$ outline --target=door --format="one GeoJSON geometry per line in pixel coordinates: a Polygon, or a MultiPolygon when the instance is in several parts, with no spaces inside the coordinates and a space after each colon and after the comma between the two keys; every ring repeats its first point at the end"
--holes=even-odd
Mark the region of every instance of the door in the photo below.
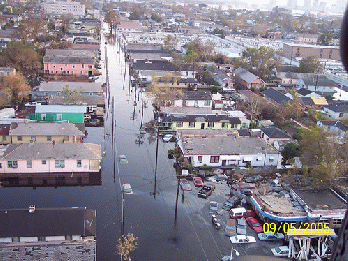
{"type": "Polygon", "coordinates": [[[226,160],[222,160],[222,166],[226,166],[226,160]]]}
{"type": "Polygon", "coordinates": [[[205,123],[201,123],[201,129],[205,129],[205,123]]]}

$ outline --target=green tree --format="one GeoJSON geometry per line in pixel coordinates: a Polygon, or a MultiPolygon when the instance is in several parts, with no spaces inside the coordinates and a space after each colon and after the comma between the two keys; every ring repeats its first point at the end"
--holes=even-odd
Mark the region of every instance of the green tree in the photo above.
{"type": "Polygon", "coordinates": [[[253,73],[258,76],[264,80],[270,78],[272,70],[277,67],[280,63],[280,61],[276,54],[275,50],[269,47],[262,46],[259,48],[246,48],[242,53],[242,57],[236,59],[234,64],[236,68],[241,67],[253,73]]]}
{"type": "Polygon", "coordinates": [[[290,142],[284,146],[284,148],[281,153],[283,158],[283,164],[284,164],[290,159],[295,158],[293,157],[298,157],[300,155],[299,152],[299,146],[294,143],[290,142]]]}
{"type": "Polygon", "coordinates": [[[159,14],[155,13],[152,13],[151,15],[151,19],[157,22],[158,23],[162,22],[163,19],[162,18],[159,14]]]}
{"type": "Polygon", "coordinates": [[[24,76],[19,73],[15,74],[17,75],[11,76],[6,76],[1,78],[0,81],[0,91],[2,94],[0,100],[0,106],[3,107],[7,105],[11,105],[16,111],[20,107],[22,102],[28,98],[28,95],[31,89],[31,87],[27,84],[24,76]]]}
{"type": "Polygon", "coordinates": [[[7,48],[2,49],[0,56],[0,66],[7,66],[15,68],[18,71],[22,73],[26,77],[35,75],[41,68],[41,64],[38,53],[35,50],[33,45],[24,43],[20,41],[12,41],[7,44],[7,48]]]}
{"type": "Polygon", "coordinates": [[[81,91],[74,90],[72,91],[69,90],[69,86],[67,85],[62,89],[62,93],[64,97],[64,102],[67,104],[78,105],[82,103],[83,98],[81,92],[81,91]]]}
{"type": "Polygon", "coordinates": [[[325,46],[329,45],[332,40],[333,36],[333,33],[328,31],[329,32],[325,32],[321,34],[320,35],[318,38],[318,43],[321,45],[325,46]]]}
{"type": "Polygon", "coordinates": [[[300,60],[299,68],[299,72],[304,73],[320,73],[323,71],[323,67],[318,58],[319,57],[313,56],[307,56],[309,57],[305,57],[300,60]]]}

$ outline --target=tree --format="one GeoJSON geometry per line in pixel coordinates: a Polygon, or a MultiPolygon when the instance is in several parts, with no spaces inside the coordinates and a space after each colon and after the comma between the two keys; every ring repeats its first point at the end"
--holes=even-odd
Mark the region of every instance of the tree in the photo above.
{"type": "Polygon", "coordinates": [[[299,146],[294,143],[290,142],[284,146],[284,148],[281,153],[283,158],[283,164],[287,162],[288,160],[299,156],[299,146]]]}
{"type": "Polygon", "coordinates": [[[19,73],[15,74],[17,75],[11,76],[6,76],[1,78],[0,83],[0,90],[1,94],[0,101],[0,106],[3,107],[7,105],[11,105],[17,111],[23,101],[28,98],[28,93],[30,92],[31,88],[27,83],[26,85],[25,77],[19,73]]]}
{"type": "Polygon", "coordinates": [[[27,20],[22,20],[19,25],[18,28],[17,35],[16,35],[18,39],[22,40],[25,42],[29,41],[33,41],[39,34],[43,32],[45,23],[44,22],[43,18],[39,18],[35,16],[31,15],[27,20]]]}
{"type": "Polygon", "coordinates": [[[211,60],[214,47],[214,44],[211,42],[209,42],[205,44],[204,45],[198,37],[193,41],[189,42],[187,45],[187,49],[186,56],[189,54],[196,53],[197,55],[197,61],[206,62],[204,61],[209,61],[211,60]]]}
{"type": "Polygon", "coordinates": [[[329,45],[333,37],[333,33],[328,31],[329,32],[325,32],[321,34],[318,38],[318,43],[321,45],[325,46],[329,45]]]}
{"type": "Polygon", "coordinates": [[[62,91],[64,98],[65,103],[67,104],[78,105],[82,103],[82,99],[83,99],[81,92],[81,91],[74,90],[72,91],[69,90],[69,86],[67,84],[63,89],[62,91]]]}
{"type": "Polygon", "coordinates": [[[320,73],[323,71],[323,67],[318,58],[319,57],[313,56],[307,56],[309,57],[305,57],[300,60],[299,68],[299,72],[304,73],[320,73]]]}
{"type": "Polygon", "coordinates": [[[175,49],[176,41],[174,37],[170,34],[168,34],[165,38],[163,44],[164,42],[164,49],[167,50],[173,50],[175,49]]]}
{"type": "Polygon", "coordinates": [[[38,53],[34,49],[33,45],[24,43],[20,41],[12,41],[7,44],[7,48],[2,49],[0,56],[0,66],[7,66],[15,68],[18,71],[22,73],[25,77],[36,75],[37,71],[41,69],[41,64],[38,53]]]}
{"type": "Polygon", "coordinates": [[[112,34],[113,27],[114,27],[116,23],[119,19],[119,17],[113,9],[112,11],[108,12],[105,18],[105,23],[106,21],[109,25],[110,29],[110,34],[112,34]]]}
{"type": "Polygon", "coordinates": [[[253,98],[249,99],[245,102],[245,104],[246,109],[249,113],[252,121],[253,120],[258,119],[258,118],[262,111],[262,103],[260,98],[256,97],[253,98]]]}
{"type": "Polygon", "coordinates": [[[242,57],[235,60],[235,68],[241,67],[253,73],[258,76],[264,80],[266,80],[270,78],[272,70],[278,66],[280,62],[279,58],[276,56],[276,52],[270,47],[261,46],[260,48],[246,48],[242,53],[242,57]]]}
{"type": "Polygon", "coordinates": [[[162,17],[158,14],[156,13],[152,13],[151,15],[151,19],[157,22],[158,23],[162,22],[162,17]]]}
{"type": "Polygon", "coordinates": [[[126,235],[128,236],[121,235],[123,236],[120,239],[119,237],[117,248],[117,254],[121,256],[122,260],[130,260],[130,253],[135,250],[138,244],[137,240],[139,239],[132,234],[130,233],[126,235]]]}

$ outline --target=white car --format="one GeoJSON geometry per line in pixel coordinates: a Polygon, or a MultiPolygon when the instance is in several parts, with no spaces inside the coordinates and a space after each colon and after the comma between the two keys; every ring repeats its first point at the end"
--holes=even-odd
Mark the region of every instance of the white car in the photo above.
{"type": "Polygon", "coordinates": [[[163,137],[163,141],[165,142],[169,142],[173,137],[173,135],[171,134],[167,134],[163,137]]]}
{"type": "Polygon", "coordinates": [[[122,191],[126,194],[132,194],[132,189],[130,184],[125,183],[125,184],[122,185],[122,191]]]}
{"type": "Polygon", "coordinates": [[[120,155],[119,158],[119,162],[123,164],[127,164],[128,162],[128,161],[125,155],[120,155]]]}
{"type": "MultiPolygon", "coordinates": [[[[287,246],[278,246],[280,247],[272,248],[271,251],[272,252],[274,256],[287,257],[289,253],[289,247],[287,246]]],[[[297,254],[297,251],[294,252],[297,254]]]]}
{"type": "Polygon", "coordinates": [[[236,235],[232,237],[230,237],[231,244],[232,243],[252,243],[256,242],[256,241],[255,237],[242,235],[236,235]]]}

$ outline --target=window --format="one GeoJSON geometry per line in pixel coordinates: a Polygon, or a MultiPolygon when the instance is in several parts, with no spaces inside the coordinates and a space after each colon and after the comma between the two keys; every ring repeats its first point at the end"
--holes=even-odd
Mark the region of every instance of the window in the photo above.
{"type": "Polygon", "coordinates": [[[210,163],[218,163],[219,161],[219,156],[211,156],[210,159],[210,163]]]}
{"type": "Polygon", "coordinates": [[[77,160],[77,167],[82,167],[82,160],[77,160]]]}
{"type": "Polygon", "coordinates": [[[20,141],[22,141],[22,139],[23,141],[22,136],[17,136],[17,140],[20,141]]]}
{"type": "Polygon", "coordinates": [[[195,126],[195,122],[189,122],[189,127],[194,128],[195,126]]]}
{"type": "Polygon", "coordinates": [[[82,68],[84,68],[84,64],[82,64],[82,68]]]}
{"type": "Polygon", "coordinates": [[[205,100],[204,102],[204,106],[210,106],[210,100],[205,100]]]}
{"type": "Polygon", "coordinates": [[[63,71],[63,68],[61,66],[60,70],[63,71]]]}
{"type": "Polygon", "coordinates": [[[27,160],[27,168],[32,168],[32,160],[27,160]]]}
{"type": "Polygon", "coordinates": [[[340,112],[339,115],[339,117],[343,117],[344,113],[342,112],[340,112]]]}
{"type": "Polygon", "coordinates": [[[183,127],[183,122],[177,122],[176,126],[177,124],[177,127],[183,127]]]}
{"type": "Polygon", "coordinates": [[[72,67],[75,68],[75,64],[74,63],[72,67]]]}
{"type": "Polygon", "coordinates": [[[57,114],[57,120],[60,121],[62,120],[62,114],[57,114]]]}
{"type": "Polygon", "coordinates": [[[2,163],[0,163],[0,168],[2,168],[2,163]]]}
{"type": "Polygon", "coordinates": [[[198,160],[201,164],[202,162],[202,156],[198,156],[198,160]]]}
{"type": "Polygon", "coordinates": [[[41,161],[42,165],[46,165],[47,161],[46,163],[46,160],[43,160],[41,161]]]}
{"type": "Polygon", "coordinates": [[[214,122],[208,122],[208,128],[213,128],[214,126],[214,122]]]}
{"type": "Polygon", "coordinates": [[[41,120],[44,121],[46,120],[46,114],[41,114],[41,120]]]}
{"type": "Polygon", "coordinates": [[[64,168],[65,166],[65,161],[63,160],[55,160],[55,168],[64,168]]]}
{"type": "Polygon", "coordinates": [[[83,71],[80,71],[80,74],[83,74],[83,71]]]}
{"type": "Polygon", "coordinates": [[[57,65],[53,64],[53,68],[57,67],[55,66],[57,65]]]}
{"type": "Polygon", "coordinates": [[[52,136],[47,136],[47,141],[51,141],[52,140],[52,136]]]}
{"type": "Polygon", "coordinates": [[[224,122],[221,123],[221,128],[228,128],[228,123],[224,122]]]}
{"type": "Polygon", "coordinates": [[[8,168],[18,168],[18,162],[16,161],[8,161],[8,168]]]}

